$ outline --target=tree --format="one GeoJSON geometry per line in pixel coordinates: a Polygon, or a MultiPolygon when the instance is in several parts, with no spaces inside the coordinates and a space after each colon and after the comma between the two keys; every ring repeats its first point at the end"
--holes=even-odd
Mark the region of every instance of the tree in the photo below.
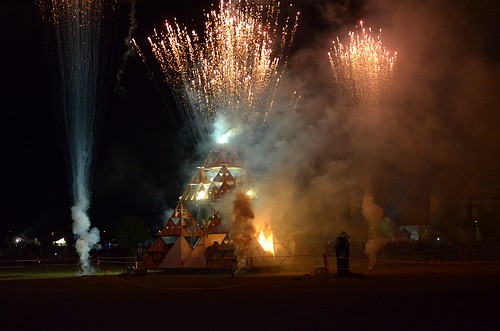
{"type": "Polygon", "coordinates": [[[119,247],[123,249],[129,254],[136,254],[138,245],[152,238],[149,230],[145,226],[143,220],[135,216],[123,216],[114,229],[112,233],[115,240],[119,247]]]}

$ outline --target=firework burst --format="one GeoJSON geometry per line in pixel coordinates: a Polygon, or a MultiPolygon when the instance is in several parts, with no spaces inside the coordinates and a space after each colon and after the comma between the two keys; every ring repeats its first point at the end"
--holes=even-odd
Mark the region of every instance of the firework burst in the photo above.
{"type": "Polygon", "coordinates": [[[363,22],[360,22],[360,26],[356,32],[349,32],[349,44],[345,45],[341,43],[339,39],[333,42],[333,46],[328,54],[331,67],[335,80],[339,88],[340,93],[353,99],[357,106],[366,108],[377,107],[380,103],[383,96],[388,90],[395,74],[395,66],[397,58],[397,53],[391,55],[382,44],[381,35],[381,30],[376,34],[372,34],[372,28],[363,28],[363,22]]]}
{"type": "Polygon", "coordinates": [[[286,54],[293,39],[297,25],[298,13],[294,19],[281,15],[280,4],[274,2],[270,5],[256,5],[246,1],[234,1],[221,2],[217,10],[207,13],[204,34],[201,38],[194,30],[190,32],[176,22],[172,24],[166,23],[166,31],[159,33],[155,32],[149,41],[156,59],[160,65],[166,81],[174,90],[179,108],[199,142],[206,142],[215,121],[221,118],[228,124],[226,129],[234,128],[243,124],[253,130],[265,122],[273,108],[273,103],[286,63],[286,54]]]}

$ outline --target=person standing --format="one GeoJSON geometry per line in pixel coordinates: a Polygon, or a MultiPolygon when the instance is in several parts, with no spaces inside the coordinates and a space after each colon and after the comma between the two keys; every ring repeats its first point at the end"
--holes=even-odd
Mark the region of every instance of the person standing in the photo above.
{"type": "Polygon", "coordinates": [[[344,230],[336,239],[335,245],[335,249],[337,261],[337,275],[345,275],[349,274],[349,252],[350,248],[349,237],[347,233],[344,230]]]}

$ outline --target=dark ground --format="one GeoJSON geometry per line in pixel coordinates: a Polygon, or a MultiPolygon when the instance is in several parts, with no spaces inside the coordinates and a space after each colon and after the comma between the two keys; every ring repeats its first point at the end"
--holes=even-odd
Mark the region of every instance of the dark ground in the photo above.
{"type": "Polygon", "coordinates": [[[498,330],[500,305],[500,266],[496,264],[485,265],[447,266],[382,266],[342,278],[335,276],[312,276],[299,272],[266,274],[262,273],[240,274],[234,278],[224,275],[168,275],[156,274],[145,276],[101,276],[40,279],[0,280],[0,299],[3,330],[167,330],[175,327],[184,330],[422,330],[498,330]]]}

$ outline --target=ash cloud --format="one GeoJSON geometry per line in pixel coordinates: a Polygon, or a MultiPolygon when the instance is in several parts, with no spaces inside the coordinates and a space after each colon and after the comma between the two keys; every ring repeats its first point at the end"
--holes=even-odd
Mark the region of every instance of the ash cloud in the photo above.
{"type": "MultiPolygon", "coordinates": [[[[301,48],[290,57],[287,78],[290,90],[297,90],[303,97],[296,113],[278,116],[259,143],[244,151],[244,158],[259,181],[259,201],[255,212],[273,210],[273,219],[282,229],[304,237],[332,238],[345,229],[354,240],[365,240],[368,235],[368,226],[362,214],[362,203],[365,190],[369,186],[374,203],[399,224],[424,223],[429,220],[429,193],[431,185],[439,185],[443,207],[452,210],[450,218],[457,217],[458,207],[461,201],[475,197],[496,198],[500,191],[498,182],[500,166],[498,148],[499,134],[496,126],[500,121],[498,110],[500,96],[496,91],[499,81],[498,44],[494,25],[498,20],[498,5],[492,2],[484,2],[475,7],[464,1],[453,2],[439,1],[427,3],[409,0],[400,2],[376,1],[366,3],[359,11],[367,27],[382,28],[382,39],[387,49],[398,52],[398,73],[392,93],[386,96],[376,114],[359,112],[337,94],[327,57],[331,41],[338,37],[347,42],[347,31],[355,27],[354,15],[346,19],[342,5],[319,4],[326,9],[320,25],[320,31],[306,31],[310,27],[299,25],[308,41],[302,41],[301,48]]],[[[352,2],[345,2],[343,7],[352,6],[352,2]]]]}

